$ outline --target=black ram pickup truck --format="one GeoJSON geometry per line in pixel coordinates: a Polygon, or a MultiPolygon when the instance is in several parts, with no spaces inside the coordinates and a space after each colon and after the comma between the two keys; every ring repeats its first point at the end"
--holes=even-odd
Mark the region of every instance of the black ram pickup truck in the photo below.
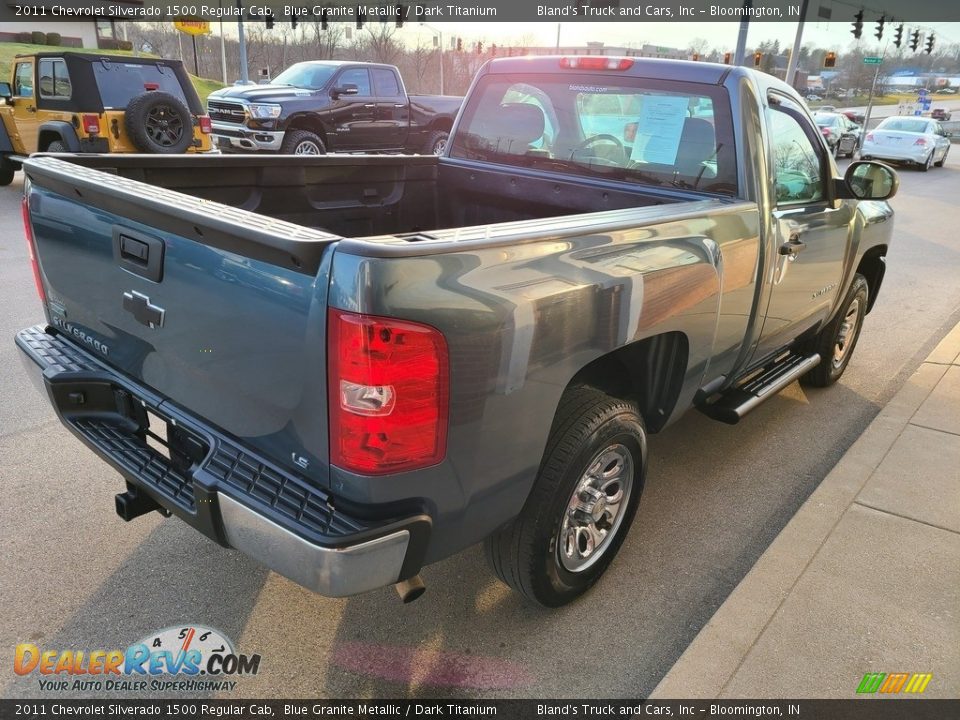
{"type": "Polygon", "coordinates": [[[268,84],[228,87],[212,93],[207,100],[217,145],[224,151],[318,155],[331,151],[360,151],[440,154],[443,150],[463,98],[445,96],[407,95],[400,73],[393,65],[337,61],[311,61],[294,64],[268,84]]]}

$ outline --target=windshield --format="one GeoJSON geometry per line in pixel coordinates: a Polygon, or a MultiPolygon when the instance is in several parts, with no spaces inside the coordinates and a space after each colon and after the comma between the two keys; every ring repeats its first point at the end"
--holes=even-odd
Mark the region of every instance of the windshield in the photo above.
{"type": "Polygon", "coordinates": [[[179,80],[173,69],[161,64],[129,63],[105,61],[99,61],[92,64],[104,109],[125,109],[131,100],[147,91],[156,90],[172,94],[185,104],[189,106],[179,80]]]}
{"type": "Polygon", "coordinates": [[[317,89],[323,88],[337,69],[337,65],[329,65],[305,62],[295,64],[276,77],[271,83],[275,85],[288,85],[302,88],[317,89]]]}
{"type": "Polygon", "coordinates": [[[552,74],[543,76],[491,75],[482,79],[472,94],[450,154],[455,157],[639,183],[662,185],[733,195],[737,192],[736,165],[729,102],[724,88],[699,84],[624,77],[576,75],[564,79],[552,74]]]}
{"type": "Polygon", "coordinates": [[[814,118],[817,125],[821,127],[825,127],[834,126],[838,124],[838,118],[835,116],[823,116],[821,115],[814,118]]]}
{"type": "Polygon", "coordinates": [[[887,118],[879,125],[878,129],[916,133],[927,133],[928,124],[926,121],[913,119],[891,118],[887,118]]]}

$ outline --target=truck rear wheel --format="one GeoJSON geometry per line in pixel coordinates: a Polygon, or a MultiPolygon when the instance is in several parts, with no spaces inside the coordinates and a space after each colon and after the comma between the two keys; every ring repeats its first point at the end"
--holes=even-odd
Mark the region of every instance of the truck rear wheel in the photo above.
{"type": "Polygon", "coordinates": [[[820,355],[821,363],[800,378],[803,384],[818,387],[827,387],[836,382],[844,372],[854,351],[862,326],[868,304],[868,283],[863,275],[856,274],[842,306],[832,321],[826,325],[810,343],[810,350],[820,355]]]}
{"type": "Polygon", "coordinates": [[[441,155],[445,151],[449,135],[448,131],[437,131],[430,134],[424,147],[425,154],[432,155],[441,155]]]}
{"type": "Polygon", "coordinates": [[[519,516],[493,533],[484,543],[488,563],[499,578],[530,600],[548,607],[558,607],[571,601],[589,589],[605,571],[620,548],[635,515],[646,471],[646,431],[636,403],[609,396],[595,388],[577,387],[567,391],[560,404],[535,484],[519,516]]]}
{"type": "Polygon", "coordinates": [[[0,186],[6,186],[12,183],[15,173],[15,167],[6,157],[0,157],[0,186]]]}

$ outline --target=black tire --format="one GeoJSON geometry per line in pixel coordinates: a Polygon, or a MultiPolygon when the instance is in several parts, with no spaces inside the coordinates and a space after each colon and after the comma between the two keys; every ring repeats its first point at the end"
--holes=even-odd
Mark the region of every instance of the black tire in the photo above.
{"type": "Polygon", "coordinates": [[[934,163],[935,167],[943,167],[945,164],[945,162],[949,153],[949,148],[947,148],[942,159],[938,162],[934,163]]]}
{"type": "Polygon", "coordinates": [[[158,91],[149,91],[133,98],[129,103],[125,112],[125,125],[127,133],[138,150],[153,154],[177,154],[185,152],[193,143],[193,120],[189,110],[178,98],[169,93],[158,91]]]}
{"type": "Polygon", "coordinates": [[[290,155],[323,155],[327,153],[326,147],[322,139],[314,133],[306,130],[295,130],[286,131],[281,147],[280,153],[290,155]]]}
{"type": "Polygon", "coordinates": [[[923,163],[919,165],[919,169],[923,172],[928,172],[933,165],[932,161],[934,153],[931,149],[931,153],[923,163]]]}
{"type": "Polygon", "coordinates": [[[424,146],[424,154],[431,155],[441,155],[445,150],[447,141],[449,137],[449,132],[445,131],[435,131],[429,135],[424,146]]]}
{"type": "Polygon", "coordinates": [[[68,150],[65,144],[62,140],[54,140],[49,143],[45,149],[45,152],[57,153],[68,152],[68,150]]]}
{"type": "Polygon", "coordinates": [[[0,186],[7,186],[11,184],[14,178],[16,169],[13,164],[6,157],[0,157],[0,186]]]}
{"type": "MultiPolygon", "coordinates": [[[[495,574],[508,585],[531,601],[547,607],[558,607],[571,601],[589,589],[605,571],[621,546],[636,512],[646,471],[646,434],[644,424],[635,403],[609,396],[595,389],[581,386],[568,390],[561,401],[534,486],[519,516],[494,532],[484,543],[487,560],[495,574]],[[580,559],[588,565],[572,571],[563,565],[560,535],[564,520],[574,521],[569,514],[575,491],[589,478],[601,479],[586,473],[587,469],[603,460],[604,451],[613,449],[623,457],[622,508],[616,515],[604,538],[596,547],[599,551],[594,558],[580,559]]],[[[603,514],[607,496],[601,494],[604,506],[597,506],[603,514]]],[[[574,543],[579,545],[580,534],[573,533],[574,543]]],[[[595,523],[608,519],[603,515],[595,523]]]]}
{"type": "Polygon", "coordinates": [[[869,296],[868,283],[863,275],[856,273],[842,305],[833,320],[825,326],[810,343],[807,351],[819,353],[822,362],[800,378],[803,384],[818,387],[827,387],[835,383],[843,374],[855,349],[862,327],[868,304],[869,296]],[[845,327],[848,322],[853,322],[849,327],[845,327]],[[854,311],[856,316],[850,316],[854,311]]]}

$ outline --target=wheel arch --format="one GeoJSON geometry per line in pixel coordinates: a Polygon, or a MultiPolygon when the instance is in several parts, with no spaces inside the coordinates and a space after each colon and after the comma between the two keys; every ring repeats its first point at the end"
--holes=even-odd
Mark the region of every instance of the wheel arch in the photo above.
{"type": "Polygon", "coordinates": [[[44,151],[51,141],[62,140],[70,152],[80,152],[80,142],[75,128],[69,123],[65,121],[49,121],[41,124],[38,133],[38,151],[44,151]]]}
{"type": "Polygon", "coordinates": [[[577,372],[570,380],[565,390],[580,385],[588,385],[615,397],[637,401],[648,432],[655,433],[664,427],[676,407],[686,374],[689,354],[689,343],[685,334],[677,330],[652,336],[623,346],[592,361],[577,372]]]}
{"type": "Polygon", "coordinates": [[[886,266],[885,257],[887,250],[887,245],[879,245],[871,248],[865,252],[857,267],[856,272],[864,276],[868,286],[868,293],[867,314],[871,311],[878,295],[885,273],[886,266]]]}
{"type": "Polygon", "coordinates": [[[284,129],[286,133],[293,130],[306,130],[314,133],[318,135],[329,151],[330,145],[327,132],[325,127],[320,119],[308,113],[298,113],[289,119],[284,129]]]}

